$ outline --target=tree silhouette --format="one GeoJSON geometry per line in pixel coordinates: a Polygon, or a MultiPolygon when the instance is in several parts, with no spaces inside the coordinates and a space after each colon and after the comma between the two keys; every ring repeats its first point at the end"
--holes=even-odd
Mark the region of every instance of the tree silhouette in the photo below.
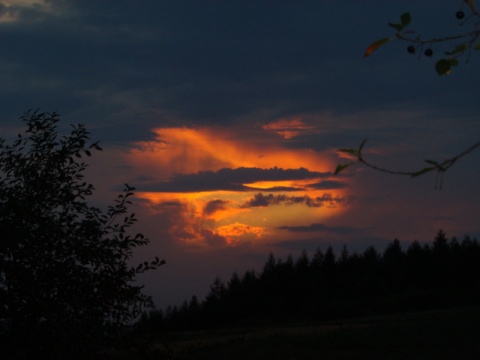
{"type": "Polygon", "coordinates": [[[91,150],[101,150],[98,143],[88,144],[89,134],[83,125],[72,126],[70,135],[60,137],[57,132],[58,115],[29,111],[21,117],[27,128],[24,135],[19,134],[10,146],[5,139],[0,139],[0,312],[2,352],[8,354],[7,358],[30,358],[34,355],[51,358],[80,357],[97,349],[105,339],[119,334],[124,325],[138,316],[142,307],[151,305],[151,299],[141,292],[141,286],[131,284],[137,274],[160,266],[165,262],[157,258],[134,267],[130,265],[134,248],[150,243],[142,234],[130,235],[127,230],[136,222],[135,215],[127,213],[133,188],[126,185],[125,190],[105,212],[88,204],[86,198],[94,193],[93,185],[85,181],[83,172],[88,166],[82,159],[91,155],[91,150]]]}
{"type": "Polygon", "coordinates": [[[180,311],[167,312],[167,330],[191,330],[193,322],[204,328],[275,324],[345,318],[412,311],[428,310],[480,305],[480,243],[467,236],[460,242],[454,238],[448,240],[445,233],[439,230],[431,245],[413,241],[404,252],[399,240],[394,240],[382,253],[370,246],[361,253],[350,253],[345,245],[337,258],[331,246],[323,253],[319,248],[310,259],[305,251],[295,260],[289,255],[286,260],[276,260],[273,254],[269,255],[261,273],[257,275],[252,271],[247,271],[243,277],[234,272],[226,284],[217,278],[211,287],[211,291],[203,302],[190,304],[183,312],[191,314],[189,319],[179,316],[180,311]]]}

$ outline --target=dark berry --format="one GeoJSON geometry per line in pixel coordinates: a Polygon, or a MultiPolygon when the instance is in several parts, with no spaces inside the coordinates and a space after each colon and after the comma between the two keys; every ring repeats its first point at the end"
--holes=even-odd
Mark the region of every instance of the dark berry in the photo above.
{"type": "Polygon", "coordinates": [[[411,54],[414,54],[415,52],[415,47],[411,45],[407,47],[407,51],[411,54]]]}
{"type": "Polygon", "coordinates": [[[433,50],[429,48],[430,49],[426,49],[424,53],[426,55],[424,56],[431,57],[433,54],[433,50]]]}
{"type": "Polygon", "coordinates": [[[456,14],[456,18],[459,19],[463,19],[465,15],[466,14],[462,11],[458,11],[456,14]]]}

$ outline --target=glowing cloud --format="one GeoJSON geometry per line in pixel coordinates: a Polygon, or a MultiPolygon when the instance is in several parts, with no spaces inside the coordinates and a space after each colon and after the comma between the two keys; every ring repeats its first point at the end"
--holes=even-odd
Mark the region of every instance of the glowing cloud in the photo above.
{"type": "Polygon", "coordinates": [[[44,0],[2,0],[0,3],[0,23],[9,23],[14,22],[19,20],[23,12],[30,10],[33,10],[39,12],[54,12],[52,1],[44,0]]]}
{"type": "Polygon", "coordinates": [[[248,242],[254,241],[260,239],[265,232],[265,228],[258,226],[253,226],[236,222],[228,225],[221,226],[216,229],[216,233],[220,236],[224,237],[229,245],[233,245],[237,244],[241,242],[250,241],[248,242]]]}
{"type": "MultiPolygon", "coordinates": [[[[346,183],[330,179],[334,161],[324,154],[301,148],[289,149],[278,143],[261,141],[266,134],[260,129],[243,136],[233,130],[227,131],[223,128],[165,128],[154,130],[155,140],[136,143],[126,157],[139,176],[135,182],[139,191],[138,196],[146,200],[151,211],[164,221],[172,238],[188,246],[207,247],[229,246],[275,239],[275,233],[284,232],[280,226],[302,226],[305,221],[313,222],[341,213],[347,204],[348,195],[346,183]]],[[[288,122],[293,126],[302,127],[299,122],[288,122]]]]}
{"type": "Polygon", "coordinates": [[[271,131],[281,136],[285,139],[289,139],[298,136],[302,132],[313,128],[307,125],[299,118],[292,118],[290,119],[281,119],[271,122],[262,126],[264,130],[271,131]]]}
{"type": "Polygon", "coordinates": [[[334,160],[309,149],[287,149],[275,144],[267,143],[254,138],[239,138],[233,134],[234,130],[228,132],[222,128],[202,128],[198,129],[182,128],[163,128],[154,130],[156,137],[154,141],[136,142],[129,155],[132,162],[137,166],[143,167],[157,173],[160,178],[169,178],[174,174],[194,174],[204,171],[217,171],[224,168],[257,168],[268,169],[277,167],[285,169],[293,169],[304,168],[310,171],[329,172],[334,166],[334,160]]]}

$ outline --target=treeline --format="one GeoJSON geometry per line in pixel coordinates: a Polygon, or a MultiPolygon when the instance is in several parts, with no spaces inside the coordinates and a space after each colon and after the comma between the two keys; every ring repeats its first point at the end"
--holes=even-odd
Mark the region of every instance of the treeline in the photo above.
{"type": "Polygon", "coordinates": [[[286,260],[276,259],[271,253],[260,274],[252,270],[240,276],[235,272],[227,283],[217,278],[211,286],[209,293],[201,303],[195,296],[178,307],[169,307],[166,311],[156,310],[144,314],[139,324],[141,328],[157,331],[193,330],[245,325],[299,321],[312,321],[411,311],[419,311],[460,306],[480,305],[480,243],[466,235],[461,242],[454,238],[448,239],[443,231],[439,231],[432,243],[422,245],[416,241],[411,243],[405,251],[396,239],[381,254],[373,247],[369,247],[362,254],[350,253],[345,246],[337,257],[331,246],[324,251],[318,250],[310,258],[305,251],[295,261],[291,255],[286,260]]]}

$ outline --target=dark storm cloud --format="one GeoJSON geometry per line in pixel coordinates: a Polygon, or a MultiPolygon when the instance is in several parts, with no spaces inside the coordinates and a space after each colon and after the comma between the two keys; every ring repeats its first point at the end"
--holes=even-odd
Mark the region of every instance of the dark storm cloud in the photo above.
{"type": "Polygon", "coordinates": [[[320,223],[314,223],[307,226],[282,226],[278,229],[285,230],[291,232],[323,232],[335,234],[339,234],[343,235],[358,232],[358,229],[346,226],[328,226],[324,224],[320,223]]]}
{"type": "MultiPolygon", "coordinates": [[[[362,59],[363,52],[368,43],[391,32],[386,23],[395,19],[409,5],[399,1],[385,2],[375,1],[314,2],[266,1],[217,2],[179,1],[143,1],[140,6],[137,2],[119,0],[115,1],[49,1],[47,10],[33,7],[23,8],[18,23],[2,24],[2,50],[0,60],[2,107],[2,121],[15,120],[25,109],[40,107],[46,111],[56,110],[73,122],[84,122],[92,130],[98,129],[106,139],[124,142],[150,137],[148,129],[162,124],[183,123],[231,123],[237,121],[267,121],[292,114],[321,112],[348,113],[373,107],[386,109],[415,108],[415,103],[443,105],[447,110],[455,100],[450,98],[452,81],[465,109],[475,104],[473,91],[465,90],[475,79],[458,77],[448,83],[437,81],[430,73],[433,64],[412,59],[395,45],[391,46],[392,51],[381,51],[370,59],[362,59]],[[426,87],[437,93],[440,97],[422,91],[426,87]],[[382,76],[373,76],[381,70],[382,76]]],[[[431,6],[412,1],[410,6],[416,10],[421,21],[424,13],[432,17],[431,6]]]]}
{"type": "Polygon", "coordinates": [[[152,205],[148,202],[149,206],[153,206],[153,207],[156,211],[165,212],[165,213],[175,211],[173,212],[178,212],[182,210],[185,206],[181,201],[177,201],[173,200],[175,201],[164,201],[154,205],[152,205]]]}
{"type": "Polygon", "coordinates": [[[230,201],[217,199],[218,200],[213,200],[208,202],[205,206],[203,211],[205,216],[206,215],[210,215],[218,211],[226,209],[229,202],[230,201]]]}
{"type": "MultiPolygon", "coordinates": [[[[163,201],[151,207],[156,211],[153,221],[169,239],[176,242],[180,241],[185,246],[195,248],[199,246],[199,240],[209,246],[213,247],[220,246],[224,246],[227,242],[226,238],[209,229],[203,227],[203,219],[194,217],[195,209],[190,208],[187,203],[180,201],[163,201]]],[[[213,206],[211,210],[213,211],[213,206]]]]}
{"type": "Polygon", "coordinates": [[[291,187],[279,186],[267,188],[262,188],[250,187],[249,185],[248,189],[251,190],[257,190],[275,192],[283,192],[298,191],[305,190],[304,188],[298,187],[291,187]]]}
{"type": "Polygon", "coordinates": [[[333,196],[330,194],[325,194],[320,197],[313,198],[307,195],[301,196],[296,196],[280,195],[257,193],[249,200],[242,205],[241,208],[264,207],[275,205],[290,205],[301,204],[310,207],[317,207],[328,206],[332,207],[348,203],[345,197],[333,196]]]}
{"type": "Polygon", "coordinates": [[[374,243],[377,250],[383,252],[388,245],[393,241],[393,239],[378,237],[359,236],[358,237],[353,228],[351,233],[349,233],[340,241],[336,238],[336,234],[332,233],[321,236],[315,238],[295,240],[289,240],[281,241],[275,244],[276,246],[293,251],[300,252],[306,250],[309,256],[313,256],[316,251],[325,251],[327,247],[331,246],[336,256],[340,256],[344,246],[346,246],[350,254],[354,253],[361,254],[374,243]]]}
{"type": "Polygon", "coordinates": [[[334,180],[325,180],[315,184],[310,184],[309,187],[316,189],[323,189],[327,190],[330,189],[342,189],[347,187],[348,186],[345,182],[334,180]]]}
{"type": "Polygon", "coordinates": [[[145,191],[174,192],[187,192],[210,191],[222,190],[239,191],[251,191],[252,188],[242,185],[262,181],[302,180],[308,179],[325,178],[332,175],[330,172],[313,172],[304,168],[294,169],[270,168],[272,169],[252,168],[241,167],[234,169],[226,168],[216,171],[204,171],[194,174],[176,174],[170,181],[143,186],[140,190],[145,191]]]}
{"type": "Polygon", "coordinates": [[[125,142],[148,137],[149,131],[161,118],[162,111],[158,110],[161,79],[151,51],[154,47],[155,29],[143,21],[141,15],[149,7],[132,6],[128,7],[125,2],[76,2],[63,1],[66,5],[64,14],[56,13],[58,3],[52,2],[52,11],[43,13],[44,21],[30,21],[21,17],[17,22],[2,25],[2,45],[6,49],[0,56],[0,69],[3,79],[0,91],[6,102],[2,109],[9,117],[2,116],[2,121],[15,119],[26,109],[39,107],[45,111],[59,111],[67,121],[85,123],[93,133],[101,132],[104,142],[114,139],[125,142]]]}
{"type": "Polygon", "coordinates": [[[223,246],[227,244],[227,239],[224,237],[208,229],[202,228],[200,230],[199,228],[199,233],[202,237],[207,245],[213,248],[218,248],[223,246]]]}

